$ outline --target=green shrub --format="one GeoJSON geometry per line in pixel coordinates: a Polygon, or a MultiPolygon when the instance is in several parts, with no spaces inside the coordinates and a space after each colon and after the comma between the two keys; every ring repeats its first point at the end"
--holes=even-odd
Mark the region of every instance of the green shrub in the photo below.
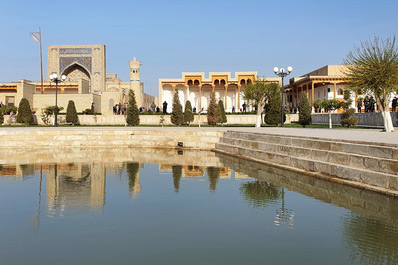
{"type": "Polygon", "coordinates": [[[220,123],[224,124],[225,123],[227,122],[227,119],[225,111],[224,105],[222,100],[220,100],[218,106],[219,104],[220,116],[220,123]]]}
{"type": "Polygon", "coordinates": [[[192,111],[191,101],[187,100],[185,105],[184,118],[184,122],[188,124],[189,125],[193,120],[194,122],[194,115],[192,111]]]}
{"type": "Polygon", "coordinates": [[[220,118],[220,110],[218,104],[216,103],[215,92],[211,92],[210,97],[210,102],[207,111],[207,120],[209,125],[211,125],[216,126],[218,122],[219,124],[220,118]]]}
{"type": "Polygon", "coordinates": [[[184,123],[184,115],[182,111],[182,106],[179,99],[179,90],[175,90],[173,101],[171,117],[171,123],[175,125],[180,125],[184,123]]]}
{"type": "Polygon", "coordinates": [[[32,124],[34,122],[34,118],[30,106],[29,102],[26,98],[22,98],[19,105],[18,109],[17,120],[18,123],[23,123],[26,125],[32,124]]]}
{"type": "MultiPolygon", "coordinates": [[[[44,109],[44,113],[46,113],[48,115],[53,115],[55,113],[56,107],[54,106],[49,106],[44,109]]],[[[57,107],[57,112],[59,115],[60,111],[61,111],[65,108],[58,106],[57,107]]]]}
{"type": "Polygon", "coordinates": [[[355,113],[355,109],[351,108],[341,114],[341,122],[340,122],[343,127],[345,126],[349,127],[348,128],[352,126],[356,126],[358,124],[358,120],[357,117],[351,116],[355,113]]]}
{"type": "Polygon", "coordinates": [[[78,117],[75,106],[73,99],[72,101],[71,99],[68,103],[66,115],[66,121],[67,123],[76,124],[78,123],[78,117]]]}
{"type": "Polygon", "coordinates": [[[3,124],[4,122],[4,117],[3,113],[0,112],[0,124],[3,124]]]}
{"type": "Polygon", "coordinates": [[[130,89],[129,94],[129,104],[127,108],[127,113],[126,122],[128,126],[134,126],[139,125],[140,121],[139,115],[139,111],[137,105],[134,91],[130,89]]]}
{"type": "Polygon", "coordinates": [[[0,108],[0,113],[8,115],[12,112],[17,113],[18,108],[15,106],[9,106],[5,105],[0,108]]]}
{"type": "Polygon", "coordinates": [[[264,119],[264,122],[268,124],[278,126],[276,125],[281,124],[281,105],[282,101],[281,96],[279,92],[277,92],[270,96],[269,101],[265,106],[266,111],[264,119]]]}
{"type": "MultiPolygon", "coordinates": [[[[311,125],[312,121],[311,112],[311,108],[307,97],[305,93],[303,93],[300,98],[299,105],[299,120],[298,122],[304,127],[307,125],[311,125]]],[[[320,102],[319,100],[319,104],[318,108],[320,106],[320,102]]]]}

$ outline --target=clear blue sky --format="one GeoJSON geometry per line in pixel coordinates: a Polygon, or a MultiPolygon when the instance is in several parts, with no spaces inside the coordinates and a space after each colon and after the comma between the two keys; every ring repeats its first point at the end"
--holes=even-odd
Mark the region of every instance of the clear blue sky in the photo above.
{"type": "Polygon", "coordinates": [[[129,81],[129,71],[128,62],[135,56],[142,62],[141,79],[145,84],[145,92],[157,96],[159,78],[181,78],[181,72],[199,71],[207,73],[211,71],[258,71],[260,76],[274,77],[272,70],[274,66],[285,67],[292,65],[294,70],[291,76],[299,76],[328,64],[339,64],[354,45],[375,35],[385,38],[398,33],[398,1],[394,0],[346,0],[268,1],[250,0],[242,1],[226,0],[166,1],[144,0],[119,1],[83,0],[76,1],[18,0],[0,0],[0,8],[2,12],[0,24],[1,35],[0,44],[0,82],[13,81],[22,79],[40,80],[39,57],[39,45],[28,34],[33,31],[37,31],[40,25],[43,33],[44,67],[45,76],[47,67],[47,46],[66,44],[105,44],[107,49],[107,73],[117,73],[123,81],[129,81]]]}

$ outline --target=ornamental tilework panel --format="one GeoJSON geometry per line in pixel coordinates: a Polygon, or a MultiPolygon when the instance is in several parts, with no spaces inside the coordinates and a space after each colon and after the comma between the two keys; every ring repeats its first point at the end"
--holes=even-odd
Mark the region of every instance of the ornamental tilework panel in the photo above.
{"type": "Polygon", "coordinates": [[[92,72],[92,58],[90,57],[60,57],[59,60],[59,73],[63,73],[64,70],[71,65],[75,63],[76,63],[82,66],[91,74],[92,72]]]}
{"type": "Polygon", "coordinates": [[[92,53],[92,48],[60,48],[59,53],[60,54],[70,55],[79,54],[91,55],[92,53]]]}

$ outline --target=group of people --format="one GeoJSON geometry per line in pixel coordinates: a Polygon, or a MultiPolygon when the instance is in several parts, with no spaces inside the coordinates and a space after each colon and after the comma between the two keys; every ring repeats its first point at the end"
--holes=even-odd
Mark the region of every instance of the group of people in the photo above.
{"type": "Polygon", "coordinates": [[[358,113],[360,113],[362,112],[362,108],[364,105],[364,111],[365,113],[370,112],[375,112],[375,104],[376,102],[373,96],[367,96],[363,99],[363,103],[361,98],[358,99],[357,106],[358,113]]]}
{"type": "Polygon", "coordinates": [[[124,115],[126,111],[127,107],[128,106],[125,106],[120,103],[113,106],[113,114],[116,115],[124,115]]]}

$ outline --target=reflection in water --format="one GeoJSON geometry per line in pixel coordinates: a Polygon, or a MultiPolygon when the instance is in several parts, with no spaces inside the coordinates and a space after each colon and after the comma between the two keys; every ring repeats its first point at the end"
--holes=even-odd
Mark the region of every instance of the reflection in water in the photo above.
{"type": "Polygon", "coordinates": [[[216,190],[216,186],[219,178],[220,178],[220,168],[218,167],[209,167],[207,168],[209,183],[209,187],[210,191],[214,191],[216,190]]]}
{"type": "Polygon", "coordinates": [[[356,214],[350,214],[344,218],[344,240],[350,251],[350,256],[353,263],[379,265],[381,264],[392,265],[398,264],[398,229],[377,220],[363,217],[356,214]]]}
{"type": "Polygon", "coordinates": [[[47,191],[47,207],[48,215],[53,217],[57,215],[63,216],[67,207],[81,207],[87,205],[89,206],[91,210],[99,210],[105,203],[105,170],[103,164],[76,164],[70,163],[61,165],[55,164],[46,167],[47,191]]]}
{"type": "Polygon", "coordinates": [[[260,207],[264,207],[274,205],[281,199],[282,195],[282,188],[273,185],[265,181],[258,179],[258,180],[245,183],[241,183],[240,191],[245,201],[246,201],[251,205],[256,208],[260,207]]]}
{"type": "Polygon", "coordinates": [[[129,188],[130,194],[134,195],[132,196],[137,196],[138,194],[141,190],[140,179],[140,175],[139,170],[140,172],[140,167],[139,163],[133,162],[128,162],[126,166],[127,170],[128,177],[129,183],[129,188]]]}
{"type": "MultiPolygon", "coordinates": [[[[262,224],[263,213],[278,226],[285,224],[292,228],[294,222],[296,235],[300,234],[302,227],[307,223],[317,222],[302,209],[307,207],[307,201],[315,210],[323,208],[325,203],[339,206],[338,213],[343,213],[344,222],[333,227],[322,227],[322,231],[331,231],[335,234],[333,240],[337,240],[343,250],[346,259],[349,263],[362,264],[398,264],[398,200],[393,198],[310,177],[293,171],[288,171],[248,161],[210,153],[184,151],[183,156],[169,151],[137,150],[129,149],[123,152],[128,159],[121,157],[119,150],[114,156],[100,150],[77,153],[82,160],[73,163],[75,158],[69,155],[73,152],[62,155],[58,150],[55,154],[46,156],[38,163],[10,164],[0,165],[0,180],[29,180],[17,184],[26,185],[30,183],[35,184],[34,200],[38,199],[37,212],[33,218],[39,227],[40,223],[40,210],[43,183],[43,198],[46,197],[47,217],[60,217],[68,215],[79,216],[78,210],[82,216],[87,212],[95,211],[100,213],[108,209],[104,207],[106,198],[120,192],[119,188],[122,184],[122,190],[127,190],[132,197],[122,196],[108,201],[108,207],[119,205],[117,200],[134,199],[135,203],[134,220],[138,226],[127,224],[122,227],[140,227],[140,221],[147,222],[146,217],[148,204],[151,212],[162,212],[162,207],[169,203],[164,195],[186,189],[193,192],[185,192],[174,199],[184,199],[183,203],[173,204],[172,219],[182,223],[170,222],[179,227],[174,231],[188,231],[192,232],[203,224],[205,228],[201,232],[208,231],[207,222],[197,222],[204,216],[196,216],[196,212],[204,214],[203,208],[194,209],[198,206],[209,208],[210,215],[206,219],[213,219],[211,224],[218,224],[220,220],[236,219],[236,227],[230,227],[224,222],[211,233],[226,228],[221,235],[232,239],[235,234],[230,231],[242,224],[242,230],[250,234],[250,224],[256,229],[256,221],[251,214],[256,214],[262,224]],[[188,202],[196,200],[199,192],[215,192],[218,187],[217,196],[212,196],[212,205],[192,205],[188,202]],[[288,209],[294,192],[308,196],[299,196],[303,206],[295,204],[294,211],[288,209]],[[163,176],[151,173],[167,174],[165,192],[160,192],[154,184],[165,180],[163,176]],[[222,204],[225,208],[234,207],[234,212],[230,215],[223,215],[224,211],[214,207],[222,204]],[[143,170],[145,163],[159,163],[159,170],[155,165],[148,168],[154,171],[143,170]],[[246,201],[249,207],[244,203],[231,205],[231,198],[246,201]],[[181,185],[184,179],[195,183],[195,185],[181,185]],[[160,198],[156,204],[149,204],[153,198],[160,198]],[[106,177],[110,186],[106,194],[106,177]],[[239,220],[240,212],[246,219],[239,220]],[[141,185],[147,185],[145,190],[141,191],[141,185]],[[295,212],[300,219],[293,220],[295,212]],[[183,224],[187,225],[186,230],[180,229],[183,224]],[[219,189],[224,185],[232,189],[219,189]],[[144,191],[146,196],[136,196],[144,191]],[[188,201],[185,196],[193,196],[188,201]],[[197,185],[202,187],[195,190],[197,185]],[[352,258],[350,262],[348,252],[352,258]]],[[[129,212],[125,208],[113,209],[112,214],[124,216],[117,220],[121,224],[129,212]]],[[[169,223],[164,221],[162,229],[156,232],[167,238],[171,237],[167,233],[169,223]]],[[[256,247],[261,244],[267,229],[262,229],[261,233],[252,233],[253,237],[259,236],[256,247]]],[[[91,223],[96,217],[103,218],[107,215],[96,214],[88,218],[91,223]]],[[[223,243],[223,239],[214,238],[218,245],[223,243]]],[[[151,230],[142,229],[146,233],[151,233],[153,229],[151,223],[151,230]]],[[[41,226],[46,226],[49,222],[41,222],[41,226]]],[[[79,221],[85,222],[84,218],[75,218],[79,221]]],[[[56,225],[56,220],[52,219],[52,225],[56,225]]],[[[141,233],[139,229],[130,231],[141,233]]],[[[101,233],[95,230],[92,235],[101,233]]],[[[98,225],[99,229],[108,227],[98,225]]],[[[118,240],[124,236],[119,233],[118,240]]],[[[151,246],[156,242],[148,242],[151,246]]],[[[118,231],[117,226],[112,232],[118,231]]],[[[230,240],[235,243],[240,240],[230,240]]],[[[309,245],[313,242],[304,242],[309,245]]],[[[186,245],[186,241],[180,243],[186,245]]]]}
{"type": "Polygon", "coordinates": [[[172,168],[173,179],[174,189],[177,194],[179,192],[180,184],[180,180],[182,176],[182,166],[180,165],[173,165],[172,168]]]}

